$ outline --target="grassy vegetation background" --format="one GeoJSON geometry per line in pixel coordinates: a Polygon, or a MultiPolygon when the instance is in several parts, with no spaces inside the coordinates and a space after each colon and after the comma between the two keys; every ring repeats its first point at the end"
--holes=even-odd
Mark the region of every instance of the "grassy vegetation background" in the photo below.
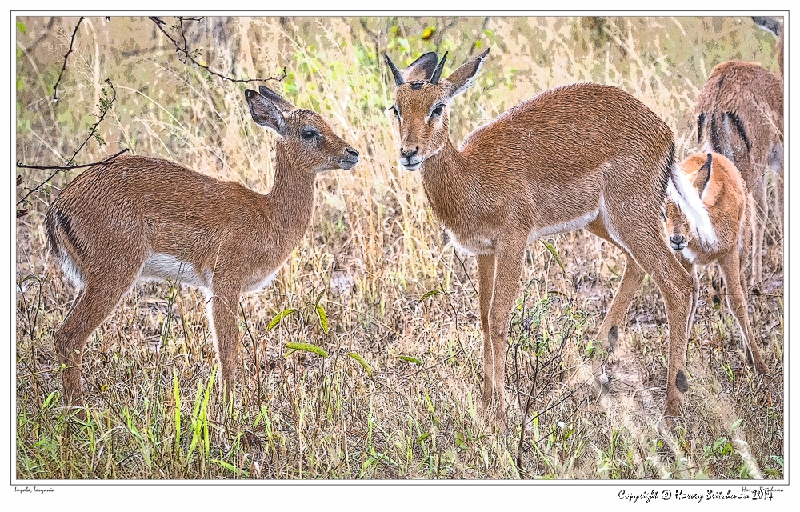
{"type": "MultiPolygon", "coordinates": [[[[208,18],[183,21],[185,39],[197,61],[229,77],[287,76],[266,83],[300,107],[318,110],[362,155],[355,170],[330,172],[319,177],[314,222],[271,288],[241,299],[241,342],[236,407],[225,417],[212,386],[214,355],[201,292],[168,284],[138,285],[87,343],[83,372],[91,419],[79,424],[60,405],[60,375],[52,338],[75,294],[48,258],[43,221],[48,204],[80,171],[63,172],[19,206],[29,211],[16,222],[16,478],[21,479],[194,479],[241,478],[322,479],[707,478],[711,479],[782,478],[784,450],[783,355],[783,253],[773,222],[768,223],[767,282],[763,295],[750,298],[753,326],[772,374],[760,378],[744,360],[735,323],[713,288],[714,269],[701,270],[701,301],[687,352],[690,385],[683,417],[670,429],[661,420],[668,334],[663,301],[649,279],[631,307],[613,359],[593,337],[620,280],[625,260],[614,248],[581,231],[529,245],[523,292],[513,318],[508,361],[509,432],[500,435],[480,416],[482,354],[474,258],[454,253],[429,209],[418,174],[397,169],[397,132],[387,108],[393,103],[393,83],[381,55],[386,51],[400,67],[427,51],[450,52],[443,77],[477,51],[492,50],[474,86],[451,109],[451,136],[457,145],[471,131],[522,100],[559,85],[586,80],[620,87],[643,101],[674,129],[679,158],[695,150],[695,100],[714,64],[733,59],[758,61],[777,73],[775,39],[746,18],[630,17],[208,18]],[[292,342],[318,345],[328,356],[286,348],[292,342]],[[599,390],[593,375],[606,370],[612,385],[599,390]]],[[[84,18],[59,85],[59,102],[51,99],[78,18],[25,17],[17,22],[17,160],[29,164],[63,164],[87,135],[113,85],[117,97],[98,131],[77,157],[77,163],[100,160],[126,147],[135,154],[165,157],[218,178],[237,181],[263,194],[272,186],[274,136],[252,123],[244,99],[245,85],[222,80],[183,58],[149,18],[84,18]]],[[[16,169],[18,199],[42,182],[50,171],[16,169]]],[[[163,18],[172,37],[179,37],[178,18],[163,18]]]]}

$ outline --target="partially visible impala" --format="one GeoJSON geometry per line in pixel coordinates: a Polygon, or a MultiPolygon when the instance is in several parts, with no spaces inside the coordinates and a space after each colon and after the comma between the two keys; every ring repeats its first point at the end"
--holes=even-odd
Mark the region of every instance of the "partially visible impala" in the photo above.
{"type": "MultiPolygon", "coordinates": [[[[752,250],[752,265],[749,285],[759,289],[763,278],[762,256],[766,218],[771,214],[782,232],[783,208],[783,80],[758,63],[735,61],[726,61],[714,67],[697,100],[696,109],[698,129],[698,142],[705,150],[723,154],[740,170],[749,191],[753,194],[759,219],[754,228],[752,250]],[[771,171],[777,174],[775,207],[768,206],[765,175],[771,171]]],[[[780,68],[783,73],[783,44],[782,27],[777,24],[780,68]]]]}
{"type": "MultiPolygon", "coordinates": [[[[730,160],[718,153],[696,153],[685,159],[680,166],[687,175],[710,218],[716,240],[715,244],[706,244],[696,238],[684,214],[669,198],[665,206],[666,243],[675,251],[681,263],[692,276],[697,287],[696,266],[718,263],[725,281],[727,306],[737,320],[745,351],[752,360],[757,371],[762,374],[769,373],[754,336],[747,310],[747,277],[743,272],[751,244],[752,226],[755,222],[752,199],[739,172],[730,160]]],[[[620,290],[615,299],[627,309],[638,287],[620,290]]]]}
{"type": "MultiPolygon", "coordinates": [[[[665,299],[670,331],[666,413],[677,415],[689,383],[685,371],[687,332],[695,307],[697,294],[692,277],[664,243],[660,213],[667,195],[679,204],[693,221],[692,228],[701,243],[715,244],[709,218],[683,172],[675,166],[673,134],[666,124],[640,102],[618,88],[586,83],[555,88],[521,103],[469,134],[457,150],[449,138],[449,110],[454,98],[470,88],[489,50],[456,69],[446,78],[441,77],[446,55],[439,62],[434,52],[423,55],[402,72],[385,56],[396,83],[394,110],[400,130],[400,165],[409,170],[420,170],[423,186],[435,215],[445,225],[455,243],[478,256],[480,316],[484,342],[484,400],[501,421],[504,417],[505,358],[510,310],[519,291],[526,244],[542,236],[584,228],[618,246],[628,258],[621,288],[638,287],[644,271],[653,276],[665,299]]],[[[601,331],[606,332],[622,318],[628,305],[614,300],[601,331]]]]}
{"type": "Polygon", "coordinates": [[[768,369],[760,353],[747,313],[747,279],[743,271],[751,243],[752,203],[741,175],[732,162],[722,155],[714,153],[697,153],[690,156],[681,163],[682,170],[689,176],[710,217],[718,243],[712,247],[706,247],[695,239],[682,213],[672,201],[667,201],[665,213],[667,237],[670,247],[680,254],[680,259],[686,269],[697,279],[695,268],[696,264],[708,265],[717,262],[721,268],[727,290],[726,297],[727,305],[737,320],[745,350],[750,356],[759,373],[767,373],[768,369]]]}
{"type": "Polygon", "coordinates": [[[264,196],[235,183],[220,181],[165,160],[138,156],[120,157],[108,163],[92,167],[73,181],[51,204],[45,220],[51,253],[80,290],[70,312],[55,335],[55,346],[64,365],[63,388],[66,405],[83,406],[81,379],[82,352],[88,337],[111,314],[120,300],[139,279],[171,280],[204,289],[208,302],[207,312],[220,368],[223,398],[232,398],[239,340],[237,310],[240,294],[266,287],[304,235],[313,214],[316,173],[332,169],[351,169],[358,161],[358,152],[334,133],[326,121],[313,111],[299,109],[263,85],[258,92],[248,89],[245,94],[253,121],[278,133],[274,187],[264,196]]]}

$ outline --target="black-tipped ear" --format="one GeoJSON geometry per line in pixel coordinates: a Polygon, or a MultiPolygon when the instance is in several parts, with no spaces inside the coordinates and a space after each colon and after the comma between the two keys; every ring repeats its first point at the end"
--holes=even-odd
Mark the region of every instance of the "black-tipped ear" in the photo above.
{"type": "Polygon", "coordinates": [[[712,170],[712,154],[708,152],[706,161],[701,168],[697,171],[698,173],[695,178],[694,183],[700,197],[702,198],[705,192],[709,182],[712,170]]]}
{"type": "Polygon", "coordinates": [[[435,52],[429,52],[422,55],[408,66],[402,73],[405,82],[429,80],[435,71],[438,60],[435,52]]]}
{"type": "Polygon", "coordinates": [[[296,109],[296,108],[292,103],[285,99],[277,93],[262,84],[259,88],[259,93],[266,98],[273,102],[283,113],[287,113],[292,111],[296,109]]]}
{"type": "Polygon", "coordinates": [[[386,62],[392,73],[395,80],[396,86],[402,85],[405,81],[402,74],[388,56],[388,55],[384,53],[385,58],[386,62]]]}
{"type": "Polygon", "coordinates": [[[245,94],[250,110],[251,115],[253,119],[257,124],[270,128],[280,135],[284,135],[286,126],[284,116],[278,107],[268,98],[255,91],[247,89],[245,94]]]}
{"type": "Polygon", "coordinates": [[[445,80],[450,88],[449,98],[451,99],[465,91],[473,85],[476,76],[490,50],[488,48],[485,52],[463,64],[449,75],[445,80]]]}

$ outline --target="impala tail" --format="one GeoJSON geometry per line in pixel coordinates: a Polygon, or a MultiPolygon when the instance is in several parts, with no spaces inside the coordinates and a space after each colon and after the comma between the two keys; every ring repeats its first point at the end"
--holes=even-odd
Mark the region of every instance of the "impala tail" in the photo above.
{"type": "Polygon", "coordinates": [[[83,282],[81,271],[70,256],[70,252],[78,251],[79,243],[72,231],[69,218],[56,208],[51,208],[48,212],[45,220],[46,234],[49,248],[52,256],[58,259],[63,272],[78,289],[82,288],[83,282]]]}

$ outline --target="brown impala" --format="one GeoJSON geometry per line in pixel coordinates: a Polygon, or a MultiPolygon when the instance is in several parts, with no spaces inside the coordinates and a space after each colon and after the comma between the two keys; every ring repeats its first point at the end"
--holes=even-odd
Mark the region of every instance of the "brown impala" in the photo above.
{"type": "Polygon", "coordinates": [[[705,265],[717,262],[721,268],[727,290],[726,300],[739,325],[745,352],[749,352],[757,371],[764,374],[768,371],[758,348],[747,314],[747,287],[746,278],[743,271],[751,243],[751,226],[754,222],[752,199],[739,172],[731,161],[718,153],[698,153],[690,156],[680,164],[693,183],[711,219],[717,242],[713,247],[706,247],[694,238],[684,216],[671,201],[666,201],[666,227],[669,245],[680,254],[680,260],[684,266],[696,278],[695,264],[705,265]]]}
{"type": "MultiPolygon", "coordinates": [[[[470,88],[489,50],[465,63],[446,78],[441,77],[446,55],[437,63],[436,53],[424,54],[401,73],[386,55],[396,86],[395,112],[400,130],[400,164],[408,170],[420,170],[424,189],[434,212],[458,245],[478,256],[479,300],[484,346],[484,402],[495,408],[498,421],[505,417],[504,387],[506,345],[510,311],[519,291],[526,244],[542,236],[584,228],[618,246],[628,257],[621,288],[637,288],[645,271],[657,282],[666,303],[670,332],[666,412],[676,416],[688,386],[685,368],[688,329],[697,300],[692,278],[663,241],[662,208],[668,194],[694,220],[693,227],[701,241],[714,242],[709,218],[687,179],[674,162],[673,134],[668,126],[639,101],[618,88],[586,83],[555,88],[521,103],[469,134],[458,150],[449,139],[449,109],[454,98],[470,88]]],[[[600,331],[605,334],[620,321],[628,305],[615,299],[600,331]]]]}
{"type": "Polygon", "coordinates": [[[358,161],[358,152],[334,133],[326,121],[314,111],[299,109],[263,85],[258,92],[248,89],[245,94],[253,121],[274,131],[280,136],[276,143],[276,169],[273,189],[264,196],[235,183],[220,181],[162,159],[128,156],[91,168],[74,180],[50,206],[45,220],[51,252],[80,291],[74,305],[55,336],[55,345],[65,369],[62,377],[66,404],[82,406],[81,377],[82,354],[87,338],[109,316],[125,293],[140,279],[172,280],[204,289],[208,300],[208,315],[219,363],[225,400],[233,396],[239,336],[236,311],[241,293],[265,288],[305,233],[313,214],[316,173],[332,169],[351,169],[358,161]]]}
{"type": "Polygon", "coordinates": [[[762,281],[762,253],[764,242],[765,221],[768,211],[765,174],[770,170],[775,171],[780,179],[776,180],[776,204],[771,210],[780,227],[782,226],[783,202],[783,80],[759,64],[750,62],[728,61],[715,66],[697,100],[696,111],[698,118],[698,142],[703,145],[705,150],[723,154],[738,168],[755,200],[757,214],[761,218],[754,226],[752,249],[752,266],[750,274],[750,285],[759,289],[762,281]]]}

